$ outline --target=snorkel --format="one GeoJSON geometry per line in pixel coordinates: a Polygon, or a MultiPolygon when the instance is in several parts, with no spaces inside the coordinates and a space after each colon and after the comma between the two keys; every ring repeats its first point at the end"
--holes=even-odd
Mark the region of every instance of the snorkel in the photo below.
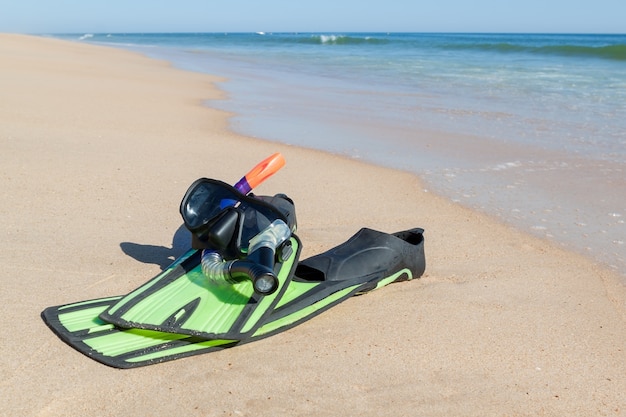
{"type": "Polygon", "coordinates": [[[253,168],[236,183],[234,187],[243,194],[247,194],[254,188],[281,169],[285,164],[285,160],[281,153],[275,153],[259,163],[253,168]]]}
{"type": "Polygon", "coordinates": [[[250,240],[249,251],[247,258],[243,260],[237,260],[225,261],[218,251],[205,249],[203,250],[201,262],[202,271],[211,282],[218,285],[231,284],[247,278],[251,279],[255,293],[262,295],[268,295],[274,293],[278,287],[278,279],[273,270],[277,248],[292,236],[288,225],[281,220],[276,220],[263,231],[250,240]]]}
{"type": "MultiPolygon", "coordinates": [[[[202,179],[194,182],[181,202],[181,213],[187,227],[194,233],[203,233],[204,238],[217,248],[203,249],[201,262],[202,270],[210,283],[219,285],[232,284],[245,279],[251,279],[255,293],[262,295],[269,295],[276,291],[279,285],[274,269],[277,249],[289,239],[292,231],[283,219],[277,218],[253,236],[242,236],[242,214],[239,208],[246,205],[252,206],[248,193],[284,166],[286,160],[277,152],[259,163],[235,184],[234,189],[242,195],[238,196],[233,193],[220,197],[218,202],[213,201],[212,189],[220,185],[214,180],[202,179]],[[233,239],[240,243],[247,244],[247,250],[243,259],[225,260],[219,249],[226,250],[228,245],[232,245],[233,239]],[[199,216],[204,204],[218,205],[210,212],[209,219],[199,216]]],[[[253,215],[262,216],[261,210],[269,213],[271,208],[254,201],[260,211],[257,213],[252,207],[253,215]]]]}

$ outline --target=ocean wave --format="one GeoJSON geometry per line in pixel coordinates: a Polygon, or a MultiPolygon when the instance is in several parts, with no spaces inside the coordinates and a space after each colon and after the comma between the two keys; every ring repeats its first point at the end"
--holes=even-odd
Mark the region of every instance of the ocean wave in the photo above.
{"type": "Polygon", "coordinates": [[[320,34],[312,34],[308,36],[303,36],[285,37],[280,40],[284,42],[290,42],[302,44],[329,45],[369,45],[386,44],[390,41],[381,37],[366,35],[361,36],[357,35],[320,34]]]}
{"type": "Polygon", "coordinates": [[[599,35],[507,35],[485,34],[420,34],[398,33],[288,33],[256,32],[229,35],[213,33],[131,34],[115,34],[115,36],[89,33],[78,35],[80,40],[89,41],[124,42],[141,44],[166,45],[199,45],[203,47],[210,45],[242,45],[290,47],[299,45],[349,47],[366,49],[370,47],[375,48],[382,46],[390,50],[397,50],[406,53],[418,52],[426,54],[443,50],[464,52],[490,52],[496,54],[527,54],[564,57],[593,58],[626,62],[626,38],[622,35],[609,36],[599,35]],[[103,39],[105,35],[112,38],[103,39]]]}
{"type": "Polygon", "coordinates": [[[576,57],[591,58],[597,58],[621,61],[626,61],[626,44],[600,45],[596,46],[568,44],[556,45],[537,45],[533,46],[529,45],[508,43],[478,43],[474,44],[460,43],[450,43],[443,46],[444,49],[465,50],[480,50],[504,53],[525,53],[541,55],[552,55],[576,57]]]}
{"type": "Polygon", "coordinates": [[[626,45],[622,44],[617,45],[613,45],[593,47],[569,45],[550,47],[544,47],[538,48],[538,52],[543,53],[553,53],[563,55],[582,56],[595,57],[614,60],[626,61],[626,45]]]}
{"type": "Polygon", "coordinates": [[[510,41],[507,39],[491,42],[491,38],[499,35],[480,36],[433,34],[410,34],[356,33],[342,34],[304,33],[302,34],[275,34],[278,36],[263,36],[264,42],[284,44],[298,44],[342,46],[360,46],[364,47],[382,45],[388,45],[393,48],[401,48],[405,50],[435,50],[439,49],[465,51],[487,51],[495,53],[519,53],[590,58],[597,58],[621,61],[626,61],[626,43],[621,42],[607,43],[601,38],[594,38],[590,43],[581,42],[575,37],[561,36],[554,39],[550,37],[521,35],[522,36],[505,35],[504,38],[518,38],[510,41]]]}

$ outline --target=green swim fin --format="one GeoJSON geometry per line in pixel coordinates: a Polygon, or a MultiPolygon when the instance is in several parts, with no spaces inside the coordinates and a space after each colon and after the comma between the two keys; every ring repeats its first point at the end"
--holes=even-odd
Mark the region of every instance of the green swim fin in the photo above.
{"type": "Polygon", "coordinates": [[[42,312],[42,317],[48,326],[66,343],[80,352],[103,364],[118,368],[130,368],[153,364],[208,352],[233,346],[240,342],[236,340],[204,339],[183,334],[169,333],[140,329],[122,329],[102,320],[99,315],[120,300],[122,296],[105,298],[48,308],[42,312]]]}
{"type": "Polygon", "coordinates": [[[286,289],[295,270],[300,252],[301,243],[297,237],[292,236],[287,259],[275,264],[274,272],[278,280],[278,289],[272,294],[263,296],[256,294],[250,280],[243,280],[225,285],[211,283],[202,271],[201,262],[201,251],[196,251],[173,268],[169,269],[121,299],[117,303],[101,313],[101,318],[106,322],[125,328],[138,328],[170,333],[177,333],[209,339],[219,339],[240,340],[251,336],[265,320],[272,311],[286,289]]]}
{"type": "Polygon", "coordinates": [[[425,262],[423,229],[417,228],[390,234],[363,227],[347,241],[323,253],[311,257],[300,262],[285,293],[274,309],[269,320],[254,333],[255,337],[265,337],[292,327],[317,315],[352,296],[366,293],[395,282],[405,281],[421,277],[425,270],[425,262]]]}
{"type": "MultiPolygon", "coordinates": [[[[417,228],[392,234],[388,234],[368,229],[362,229],[346,242],[324,253],[300,262],[281,297],[264,321],[260,321],[257,330],[248,339],[205,339],[182,334],[132,328],[124,329],[102,320],[102,313],[118,303],[123,297],[113,297],[48,308],[41,315],[51,329],[64,341],[81,352],[106,365],[121,368],[129,368],[157,363],[225,348],[263,338],[292,327],[311,318],[351,296],[368,292],[393,282],[417,278],[423,274],[425,267],[423,230],[417,228]]],[[[187,258],[177,261],[169,270],[173,269],[190,257],[187,253],[187,258]]]]}

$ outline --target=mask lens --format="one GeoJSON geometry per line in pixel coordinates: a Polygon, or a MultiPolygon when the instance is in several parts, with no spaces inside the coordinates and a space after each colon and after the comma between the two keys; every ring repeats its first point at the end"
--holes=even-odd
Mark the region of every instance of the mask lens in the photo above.
{"type": "Polygon", "coordinates": [[[266,228],[274,221],[278,219],[284,220],[284,216],[272,205],[251,196],[245,196],[229,185],[217,180],[202,178],[193,183],[185,195],[181,203],[180,210],[185,226],[202,240],[212,242],[218,248],[223,248],[227,239],[229,244],[235,238],[235,245],[239,251],[246,251],[249,240],[266,228]]]}

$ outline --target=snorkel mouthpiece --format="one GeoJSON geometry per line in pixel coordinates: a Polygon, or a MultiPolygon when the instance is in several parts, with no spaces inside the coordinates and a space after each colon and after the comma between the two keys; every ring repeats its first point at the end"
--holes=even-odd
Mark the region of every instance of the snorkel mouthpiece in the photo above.
{"type": "Polygon", "coordinates": [[[291,234],[290,228],[284,221],[277,219],[261,232],[250,240],[247,258],[268,269],[269,271],[252,277],[255,292],[264,295],[269,295],[276,291],[278,287],[278,280],[273,271],[276,252],[277,248],[290,238],[291,234]]]}
{"type": "Polygon", "coordinates": [[[278,289],[279,283],[274,271],[276,249],[291,237],[291,231],[288,225],[279,218],[250,240],[246,259],[225,261],[220,253],[214,250],[204,250],[202,254],[201,266],[203,272],[211,283],[220,285],[237,283],[243,279],[251,279],[256,294],[265,295],[270,295],[278,289]]]}
{"type": "Polygon", "coordinates": [[[276,276],[272,273],[266,273],[257,278],[253,283],[253,286],[256,293],[263,295],[268,295],[273,293],[277,290],[278,286],[278,280],[276,276]]]}

